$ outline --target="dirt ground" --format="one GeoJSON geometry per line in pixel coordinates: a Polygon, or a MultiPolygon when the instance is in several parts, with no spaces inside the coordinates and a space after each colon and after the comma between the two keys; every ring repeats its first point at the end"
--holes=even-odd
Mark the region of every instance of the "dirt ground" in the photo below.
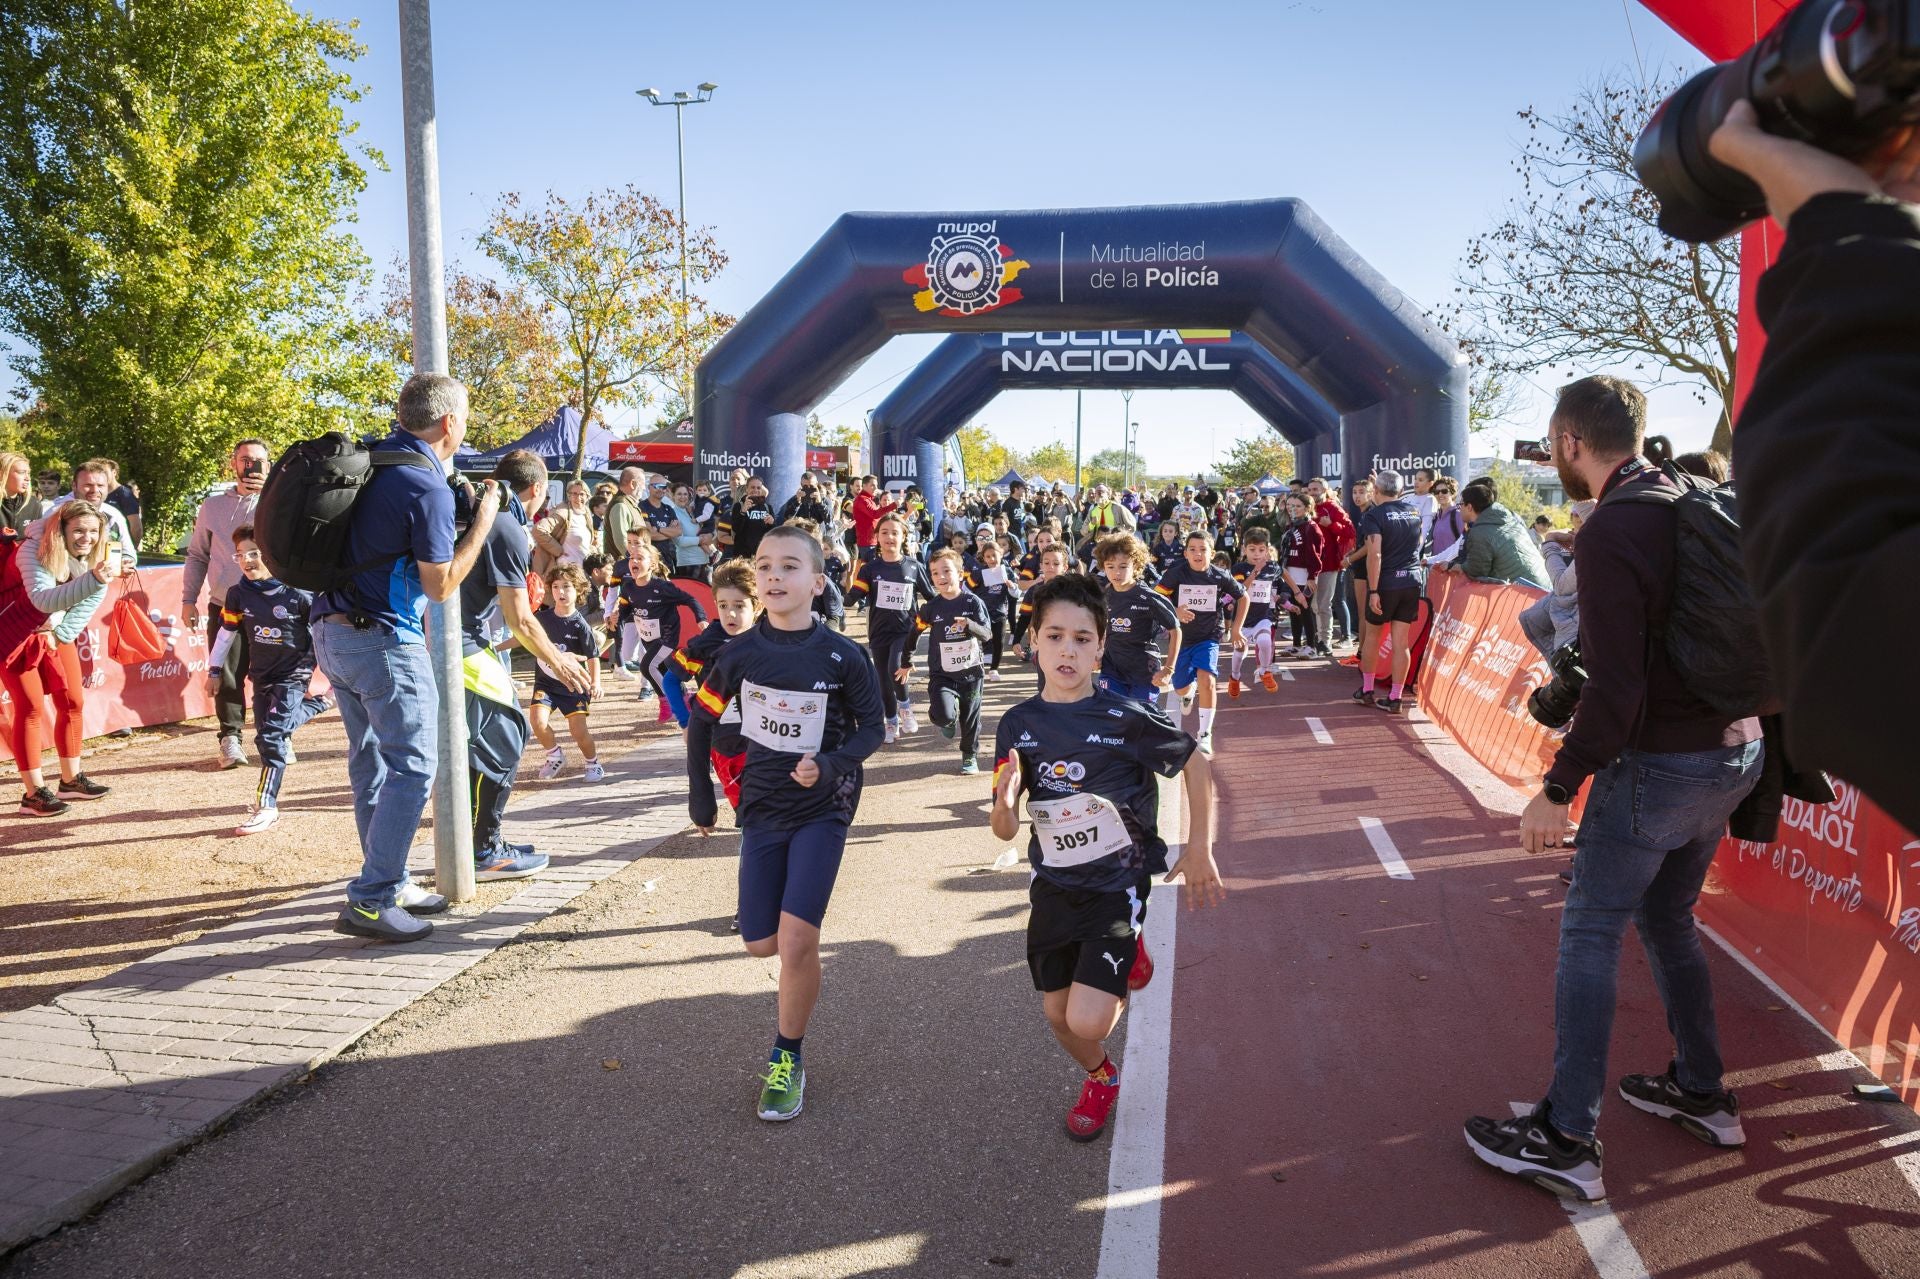
{"type": "MultiPolygon", "coordinates": [[[[113,788],[109,795],[51,819],[16,817],[11,809],[19,772],[8,762],[0,765],[0,870],[0,1013],[25,1008],[313,887],[352,876],[360,865],[339,715],[331,711],[300,730],[294,741],[299,760],[290,770],[281,794],[282,819],[275,830],[246,838],[232,834],[254,797],[258,768],[218,769],[214,720],[209,719],[140,730],[127,739],[100,738],[88,743],[84,765],[89,776],[113,788]]],[[[609,674],[593,718],[603,760],[624,755],[623,746],[675,731],[656,723],[657,703],[636,698],[642,684],[609,674]]],[[[570,769],[551,785],[578,785],[579,754],[568,742],[570,769]]],[[[530,747],[520,784],[532,786],[540,757],[537,744],[530,747]]],[[[484,886],[477,906],[511,885],[484,886]]],[[[431,840],[430,812],[419,839],[431,840]]],[[[252,758],[251,722],[245,744],[252,758]]]]}

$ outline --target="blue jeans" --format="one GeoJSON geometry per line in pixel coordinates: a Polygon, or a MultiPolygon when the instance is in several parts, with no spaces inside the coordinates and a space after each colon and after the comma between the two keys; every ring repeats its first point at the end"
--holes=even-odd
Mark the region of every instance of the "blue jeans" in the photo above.
{"type": "Polygon", "coordinates": [[[1675,1077],[1682,1088],[1700,1093],[1720,1090],[1722,1071],[1709,970],[1692,911],[1731,814],[1756,783],[1761,773],[1762,742],[1685,754],[1644,754],[1630,749],[1594,777],[1576,842],[1573,880],[1562,915],[1556,981],[1556,1047],[1554,1080],[1548,1095],[1554,1124],[1570,1135],[1593,1138],[1605,1089],[1621,944],[1629,919],[1639,932],[1675,1042],[1675,1077]]]}
{"type": "Polygon", "coordinates": [[[378,627],[361,630],[335,620],[320,620],[312,628],[316,662],[332,684],[348,739],[348,768],[363,859],[361,874],[347,886],[349,902],[390,907],[405,872],[409,848],[418,830],[436,770],[438,695],[425,645],[405,642],[378,627]]]}

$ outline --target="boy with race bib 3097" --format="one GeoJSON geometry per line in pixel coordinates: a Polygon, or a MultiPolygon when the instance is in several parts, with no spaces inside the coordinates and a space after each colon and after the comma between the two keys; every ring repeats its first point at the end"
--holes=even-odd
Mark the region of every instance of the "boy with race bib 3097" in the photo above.
{"type": "Polygon", "coordinates": [[[1125,1008],[1128,991],[1145,985],[1152,972],[1139,936],[1153,874],[1166,871],[1166,882],[1185,877],[1189,908],[1220,903],[1226,893],[1212,855],[1212,792],[1209,763],[1193,739],[1154,709],[1098,688],[1095,679],[1107,630],[1106,600],[1099,582],[1078,574],[1058,576],[1033,590],[1030,641],[1047,682],[1041,694],[1010,709],[998,723],[991,825],[996,839],[1013,839],[1019,830],[1019,805],[1024,795],[1032,827],[1028,853],[1032,869],[1027,945],[1029,968],[1055,1038],[1087,1074],[1078,1100],[1065,1118],[1068,1136],[1090,1142],[1104,1130],[1119,1089],[1119,1073],[1103,1048],[1125,1008]],[[1158,824],[1158,777],[1182,775],[1189,812],[1188,840],[1181,858],[1169,870],[1158,824]]]}
{"type": "MultiPolygon", "coordinates": [[[[780,956],[777,1029],[756,1113],[766,1121],[789,1121],[801,1112],[805,1081],[801,1043],[821,987],[820,930],[861,792],[864,760],[881,744],[883,721],[879,680],[864,650],[817,619],[811,603],[824,586],[824,558],[819,542],[798,527],[769,528],[756,549],[753,580],[765,615],[753,627],[728,641],[708,664],[691,712],[688,737],[689,767],[704,775],[717,724],[737,699],[747,758],[740,774],[739,927],[748,952],[757,957],[780,956]]],[[[711,834],[711,795],[694,816],[702,834],[711,834]]]]}

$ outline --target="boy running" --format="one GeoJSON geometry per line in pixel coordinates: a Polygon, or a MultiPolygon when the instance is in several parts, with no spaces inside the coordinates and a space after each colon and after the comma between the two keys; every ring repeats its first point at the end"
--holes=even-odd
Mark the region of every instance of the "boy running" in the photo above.
{"type": "Polygon", "coordinates": [[[1103,1047],[1125,1007],[1128,991],[1148,984],[1152,969],[1138,938],[1153,874],[1166,870],[1166,882],[1187,878],[1190,906],[1218,904],[1226,893],[1212,856],[1212,793],[1209,765],[1192,738],[1154,710],[1096,688],[1094,677],[1108,625],[1102,588],[1085,576],[1065,575],[1034,588],[1034,643],[1048,683],[1042,694],[1010,709],[998,724],[991,826],[996,839],[1014,839],[1019,829],[1019,805],[1024,794],[1032,823],[1028,854],[1032,869],[1027,944],[1028,964],[1054,1036],[1087,1074],[1079,1099],[1065,1117],[1068,1137],[1091,1142],[1104,1130],[1119,1089],[1119,1074],[1103,1047]],[[1182,857],[1168,870],[1165,843],[1157,830],[1158,776],[1183,775],[1189,811],[1189,839],[1182,857]]]}
{"type": "MultiPolygon", "coordinates": [[[[927,692],[932,720],[950,741],[958,728],[962,775],[976,775],[983,671],[980,643],[992,637],[986,603],[963,587],[963,561],[960,552],[948,548],[933,554],[930,571],[937,597],[922,606],[916,615],[916,633],[930,633],[927,692]]],[[[903,659],[903,666],[911,664],[912,644],[903,659]]]]}
{"type": "MultiPolygon", "coordinates": [[[[717,617],[674,656],[680,671],[698,683],[707,668],[729,640],[750,630],[759,616],[753,566],[740,559],[725,561],[714,569],[712,587],[717,617]]],[[[703,760],[689,751],[690,793],[694,824],[704,830],[712,828],[717,812],[711,796],[709,764],[737,818],[740,805],[740,787],[747,747],[740,730],[740,710],[737,698],[721,715],[712,730],[709,755],[703,760]]]]}
{"type": "Polygon", "coordinates": [[[1242,628],[1242,640],[1233,650],[1228,696],[1237,700],[1241,692],[1240,671],[1248,648],[1252,647],[1257,654],[1256,675],[1267,692],[1278,692],[1278,686],[1273,674],[1273,639],[1276,603],[1286,590],[1282,569],[1274,562],[1270,531],[1263,527],[1252,527],[1245,534],[1244,560],[1233,567],[1232,576],[1245,590],[1248,604],[1242,628]]]}
{"type": "Polygon", "coordinates": [[[691,609],[699,625],[708,621],[702,604],[668,579],[655,576],[660,563],[657,551],[636,535],[629,535],[629,570],[620,587],[621,620],[634,629],[622,653],[623,661],[630,657],[632,643],[640,645],[642,673],[676,723],[684,729],[689,719],[679,675],[668,665],[680,644],[681,608],[691,609]]]}
{"type": "Polygon", "coordinates": [[[1177,705],[1182,716],[1194,700],[1188,691],[1197,683],[1199,749],[1210,756],[1213,749],[1212,734],[1216,703],[1215,672],[1218,664],[1221,613],[1230,601],[1237,601],[1227,640],[1232,647],[1241,644],[1241,629],[1249,607],[1245,592],[1229,573],[1211,563],[1212,543],[1210,534],[1196,530],[1185,537],[1185,559],[1171,567],[1155,589],[1174,601],[1176,614],[1183,626],[1167,709],[1171,715],[1177,705]]]}
{"type": "Polygon", "coordinates": [[[601,694],[601,672],[594,634],[579,606],[589,592],[588,579],[580,567],[564,563],[551,568],[546,577],[547,601],[534,618],[557,650],[578,656],[590,674],[591,686],[585,694],[571,691],[547,665],[537,660],[528,714],[532,733],[547,752],[537,776],[544,781],[555,777],[564,767],[565,754],[551,727],[550,714],[560,714],[584,759],[583,781],[598,783],[605,776],[588,723],[589,705],[601,694]]]}
{"type": "MultiPolygon", "coordinates": [[[[243,578],[228,591],[221,608],[221,626],[208,660],[208,687],[217,687],[227,652],[243,632],[248,640],[246,678],[252,681],[256,742],[261,768],[255,800],[245,821],[233,831],[236,835],[255,835],[274,828],[278,819],[277,800],[288,765],[294,760],[290,737],[304,723],[333,706],[331,698],[308,694],[315,665],[309,627],[312,593],[285,585],[273,577],[262,559],[251,524],[241,524],[232,531],[233,555],[243,578]]],[[[423,913],[418,906],[406,907],[414,913],[423,913]]]]}
{"type": "Polygon", "coordinates": [[[880,674],[885,719],[884,743],[892,744],[900,733],[913,734],[918,728],[903,671],[906,667],[905,655],[916,639],[913,615],[918,602],[933,598],[933,589],[921,564],[903,554],[905,524],[897,514],[883,516],[876,527],[877,553],[856,568],[849,599],[866,599],[871,605],[868,645],[874,667],[880,674]]]}
{"type": "MultiPolygon", "coordinates": [[[[741,846],[739,908],[741,935],[749,955],[781,959],[776,1034],[756,1112],[764,1121],[789,1121],[802,1110],[805,1079],[801,1043],[821,984],[820,930],[863,785],[862,763],[880,744],[884,721],[878,677],[868,657],[855,643],[816,620],[811,600],[824,586],[824,559],[819,543],[798,529],[780,525],[767,531],[756,551],[754,582],[766,614],[749,631],[728,642],[705,671],[688,734],[689,770],[708,759],[715,726],[737,697],[747,756],[740,783],[741,846]]],[[[703,834],[711,833],[711,793],[692,815],[703,834]]],[[[690,804],[702,802],[701,787],[695,786],[690,804]]]]}
{"type": "Polygon", "coordinates": [[[1156,591],[1146,588],[1136,577],[1150,563],[1146,547],[1131,533],[1121,531],[1100,540],[1094,553],[1105,575],[1105,605],[1107,612],[1107,634],[1099,675],[1101,689],[1152,707],[1170,683],[1181,642],[1181,625],[1172,605],[1156,591]],[[1164,658],[1156,643],[1161,631],[1171,635],[1164,658]]]}

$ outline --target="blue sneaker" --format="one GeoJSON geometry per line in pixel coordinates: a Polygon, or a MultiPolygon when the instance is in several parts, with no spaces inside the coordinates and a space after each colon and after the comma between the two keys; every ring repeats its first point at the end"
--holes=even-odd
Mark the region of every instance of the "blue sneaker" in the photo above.
{"type": "Polygon", "coordinates": [[[535,875],[547,868],[550,859],[545,855],[534,852],[530,845],[497,845],[476,859],[475,878],[477,882],[486,882],[524,879],[535,875]]]}
{"type": "Polygon", "coordinates": [[[335,921],[334,932],[389,942],[410,942],[422,940],[431,934],[433,926],[430,922],[418,919],[397,906],[380,906],[369,903],[349,902],[335,921]]]}

